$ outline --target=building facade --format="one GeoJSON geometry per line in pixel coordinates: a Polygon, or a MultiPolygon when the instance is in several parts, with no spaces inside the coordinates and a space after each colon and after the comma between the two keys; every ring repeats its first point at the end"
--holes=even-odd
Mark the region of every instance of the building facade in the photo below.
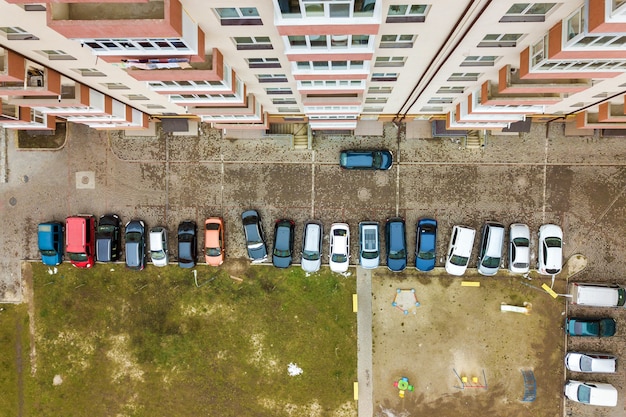
{"type": "Polygon", "coordinates": [[[312,130],[354,130],[359,120],[382,120],[445,119],[447,129],[502,129],[536,115],[574,118],[579,129],[626,129],[626,0],[596,0],[525,3],[509,0],[440,0],[420,3],[397,0],[112,0],[46,0],[0,0],[0,126],[12,129],[54,129],[56,121],[68,120],[100,129],[145,129],[151,118],[187,118],[225,129],[268,129],[270,122],[295,121],[307,123],[312,130]]]}

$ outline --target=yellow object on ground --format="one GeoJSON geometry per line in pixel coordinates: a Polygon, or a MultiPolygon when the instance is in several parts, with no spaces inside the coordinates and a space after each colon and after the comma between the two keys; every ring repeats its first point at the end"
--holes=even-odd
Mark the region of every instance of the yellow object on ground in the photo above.
{"type": "Polygon", "coordinates": [[[353,306],[353,311],[355,314],[358,310],[358,298],[357,294],[353,294],[352,300],[353,306]]]}
{"type": "Polygon", "coordinates": [[[354,382],[353,385],[353,390],[354,400],[357,401],[358,401],[358,382],[354,382]]]}
{"type": "Polygon", "coordinates": [[[542,284],[542,288],[549,294],[554,298],[557,298],[558,294],[554,291],[546,284],[544,284],[546,283],[542,284]]]}
{"type": "Polygon", "coordinates": [[[461,284],[462,286],[467,287],[480,287],[480,282],[472,281],[462,281],[461,284]]]}

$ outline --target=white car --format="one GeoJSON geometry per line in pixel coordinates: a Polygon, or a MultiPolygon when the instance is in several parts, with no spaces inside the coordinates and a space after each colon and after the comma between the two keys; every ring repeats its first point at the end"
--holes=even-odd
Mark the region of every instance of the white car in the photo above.
{"type": "Polygon", "coordinates": [[[150,253],[152,262],[154,266],[160,267],[167,266],[168,262],[168,247],[167,230],[163,227],[155,227],[150,230],[149,235],[150,253]]]}
{"type": "Polygon", "coordinates": [[[350,233],[348,224],[342,223],[332,223],[330,231],[330,246],[329,265],[332,272],[342,273],[347,271],[349,266],[350,249],[350,233]]]}
{"type": "Polygon", "coordinates": [[[565,394],[568,399],[585,404],[601,406],[609,406],[613,407],[617,405],[618,393],[615,387],[610,384],[595,382],[588,382],[569,380],[565,386],[565,394]]]}
{"type": "Polygon", "coordinates": [[[562,230],[558,225],[550,224],[544,224],[539,229],[538,256],[538,273],[545,275],[555,275],[561,272],[562,266],[562,243],[563,235],[562,230]]]}
{"type": "Polygon", "coordinates": [[[445,269],[449,274],[457,276],[462,276],[466,270],[471,256],[476,230],[465,226],[457,226],[459,225],[453,227],[448,251],[446,257],[445,269]]]}
{"type": "Polygon", "coordinates": [[[597,373],[615,373],[617,360],[616,356],[603,353],[590,353],[568,352],[565,358],[565,363],[568,370],[576,372],[597,373]]]}
{"type": "Polygon", "coordinates": [[[513,273],[525,274],[529,272],[530,266],[530,231],[528,226],[524,224],[516,223],[510,225],[509,242],[509,270],[513,273]]]}
{"type": "Polygon", "coordinates": [[[359,225],[359,261],[363,269],[376,269],[379,265],[379,224],[376,222],[361,222],[359,225]]]}

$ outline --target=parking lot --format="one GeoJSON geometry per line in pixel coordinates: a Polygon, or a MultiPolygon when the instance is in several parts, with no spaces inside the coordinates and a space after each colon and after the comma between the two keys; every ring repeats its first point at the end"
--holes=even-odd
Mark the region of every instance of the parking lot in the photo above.
{"type": "MultiPolygon", "coordinates": [[[[37,223],[79,213],[102,214],[115,211],[125,221],[141,217],[148,227],[167,225],[172,237],[180,220],[192,219],[200,224],[207,216],[221,216],[225,218],[227,258],[245,257],[240,212],[251,207],[260,211],[267,239],[271,245],[274,219],[289,218],[296,220],[296,252],[299,252],[303,221],[313,218],[323,221],[327,233],[332,222],[348,222],[352,233],[352,265],[357,261],[357,223],[362,220],[380,221],[397,214],[407,219],[409,266],[414,262],[415,224],[420,216],[432,216],[439,221],[438,250],[440,267],[453,224],[463,224],[479,229],[486,219],[505,223],[522,222],[528,224],[534,234],[542,223],[552,222],[563,226],[565,258],[580,252],[588,259],[588,266],[576,280],[625,283],[626,259],[623,255],[626,209],[626,143],[623,138],[564,137],[562,124],[535,124],[529,134],[490,137],[484,150],[463,150],[454,139],[408,138],[391,123],[385,125],[383,137],[316,136],[312,151],[293,151],[287,139],[222,139],[219,131],[205,130],[197,137],[165,135],[157,137],[130,137],[121,132],[94,131],[78,125],[68,126],[68,138],[62,149],[54,151],[17,150],[11,136],[7,145],[8,183],[1,185],[2,193],[0,218],[5,229],[0,244],[1,288],[4,301],[20,300],[19,259],[37,259],[35,232],[37,223]],[[397,162],[386,172],[349,172],[338,168],[339,149],[352,148],[387,148],[393,151],[397,162]]],[[[568,348],[612,352],[624,359],[626,310],[571,309],[570,314],[598,317],[607,314],[617,319],[618,333],[612,340],[568,340],[568,348]]],[[[580,416],[623,416],[626,394],[625,373],[620,365],[618,374],[581,377],[611,382],[620,390],[619,406],[614,409],[599,409],[566,402],[565,414],[580,416]]],[[[175,240],[170,240],[170,256],[176,257],[175,240]]],[[[325,236],[324,249],[327,263],[328,240],[325,236]]],[[[536,253],[536,234],[531,244],[536,253]]],[[[555,396],[563,387],[554,386],[555,396]]],[[[476,248],[470,266],[475,265],[476,248]]]]}

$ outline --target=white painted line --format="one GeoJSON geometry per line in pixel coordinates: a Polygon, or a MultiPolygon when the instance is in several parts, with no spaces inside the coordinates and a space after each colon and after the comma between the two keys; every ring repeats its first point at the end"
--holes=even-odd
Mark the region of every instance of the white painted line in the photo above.
{"type": "Polygon", "coordinates": [[[542,216],[542,224],[545,223],[546,205],[547,181],[547,171],[548,153],[549,139],[547,135],[545,139],[544,152],[543,175],[543,193],[542,216]]]}
{"type": "Polygon", "coordinates": [[[315,159],[316,151],[314,150],[312,151],[311,172],[311,208],[310,217],[314,219],[315,197],[315,159]]]}

